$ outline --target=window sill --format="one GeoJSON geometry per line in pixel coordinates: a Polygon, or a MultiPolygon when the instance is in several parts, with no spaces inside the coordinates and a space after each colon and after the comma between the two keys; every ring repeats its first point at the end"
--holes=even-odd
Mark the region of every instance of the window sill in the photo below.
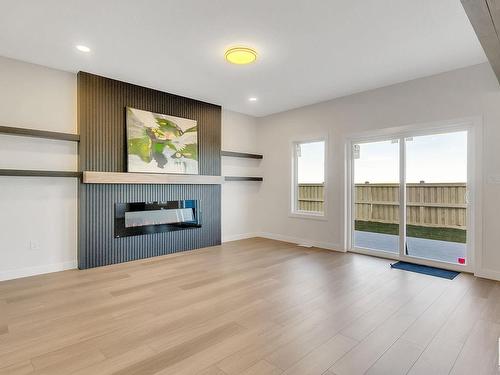
{"type": "Polygon", "coordinates": [[[290,214],[289,212],[289,217],[293,218],[302,219],[314,220],[323,221],[328,221],[328,219],[325,214],[317,214],[310,212],[291,212],[290,214]]]}

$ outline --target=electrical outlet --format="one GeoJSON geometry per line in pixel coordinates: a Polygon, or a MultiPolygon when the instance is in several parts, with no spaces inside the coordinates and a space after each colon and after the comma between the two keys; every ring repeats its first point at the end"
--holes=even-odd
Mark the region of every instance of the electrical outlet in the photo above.
{"type": "Polygon", "coordinates": [[[38,241],[34,240],[30,240],[29,246],[30,244],[30,250],[40,250],[40,245],[38,241]]]}

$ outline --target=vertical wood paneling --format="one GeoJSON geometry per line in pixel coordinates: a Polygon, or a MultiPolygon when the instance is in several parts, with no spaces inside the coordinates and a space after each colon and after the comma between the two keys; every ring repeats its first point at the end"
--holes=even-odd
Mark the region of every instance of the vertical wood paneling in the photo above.
{"type": "MultiPolygon", "coordinates": [[[[110,185],[79,184],[79,268],[89,268],[220,244],[221,240],[221,214],[220,209],[221,190],[219,185],[110,185]],[[114,239],[114,204],[120,202],[165,201],[182,199],[199,199],[202,218],[202,227],[178,231],[114,239]]],[[[127,106],[169,115],[193,119],[198,122],[199,172],[204,175],[220,175],[221,169],[220,153],[221,135],[221,107],[214,105],[82,72],[78,76],[78,121],[81,136],[79,170],[119,172],[126,172],[126,147],[125,110],[127,106]]]]}

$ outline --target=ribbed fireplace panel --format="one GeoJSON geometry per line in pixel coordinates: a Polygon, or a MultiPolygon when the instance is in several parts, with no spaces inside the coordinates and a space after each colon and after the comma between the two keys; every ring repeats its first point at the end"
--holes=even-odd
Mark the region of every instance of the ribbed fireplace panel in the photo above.
{"type": "Polygon", "coordinates": [[[169,187],[161,185],[116,185],[86,184],[81,186],[86,197],[85,206],[81,208],[86,212],[87,224],[81,233],[86,250],[80,252],[79,262],[80,268],[88,268],[150,257],[220,244],[220,206],[218,197],[220,197],[220,185],[203,186],[199,185],[181,185],[169,187]],[[202,227],[171,232],[167,232],[120,238],[114,238],[114,204],[118,202],[138,202],[179,200],[187,198],[199,200],[202,227]]]}
{"type": "MultiPolygon", "coordinates": [[[[149,185],[79,184],[79,268],[83,269],[215,245],[221,243],[221,190],[219,185],[149,185]],[[118,202],[137,202],[179,200],[195,199],[200,201],[202,220],[202,227],[177,231],[120,238],[114,238],[114,204],[118,202]]],[[[197,120],[198,124],[199,164],[200,175],[220,175],[221,169],[220,151],[221,145],[221,106],[214,105],[86,73],[80,72],[78,76],[78,121],[80,136],[80,170],[116,172],[126,172],[126,139],[125,108],[128,106],[149,111],[197,120]]]]}

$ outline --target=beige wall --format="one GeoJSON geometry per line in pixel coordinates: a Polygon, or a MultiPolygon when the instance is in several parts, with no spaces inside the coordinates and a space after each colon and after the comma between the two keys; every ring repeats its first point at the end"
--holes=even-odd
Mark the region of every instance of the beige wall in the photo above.
{"type": "Polygon", "coordinates": [[[483,120],[484,142],[479,146],[483,151],[483,163],[479,166],[483,175],[482,197],[487,204],[482,206],[483,243],[482,252],[483,260],[476,270],[483,275],[500,279],[500,251],[498,247],[500,240],[500,222],[497,214],[500,210],[500,183],[492,183],[500,179],[500,160],[498,149],[500,142],[500,88],[488,63],[365,92],[293,110],[259,119],[259,146],[265,155],[263,166],[264,179],[261,192],[261,231],[272,237],[317,244],[332,248],[343,249],[344,239],[344,198],[343,193],[345,166],[344,159],[344,147],[345,137],[353,133],[420,123],[440,121],[480,115],[483,120]],[[290,165],[290,141],[328,135],[329,155],[327,181],[328,212],[326,221],[311,220],[289,217],[290,165]]]}

